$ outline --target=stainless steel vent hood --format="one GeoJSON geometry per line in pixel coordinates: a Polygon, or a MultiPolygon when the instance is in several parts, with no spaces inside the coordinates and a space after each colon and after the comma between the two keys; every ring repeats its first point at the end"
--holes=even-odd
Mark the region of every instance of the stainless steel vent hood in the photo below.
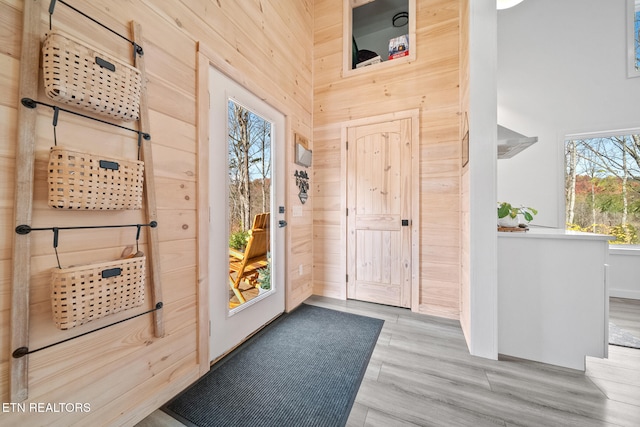
{"type": "Polygon", "coordinates": [[[499,125],[497,127],[497,137],[498,159],[508,159],[519,153],[539,140],[537,137],[526,137],[526,136],[499,125]]]}

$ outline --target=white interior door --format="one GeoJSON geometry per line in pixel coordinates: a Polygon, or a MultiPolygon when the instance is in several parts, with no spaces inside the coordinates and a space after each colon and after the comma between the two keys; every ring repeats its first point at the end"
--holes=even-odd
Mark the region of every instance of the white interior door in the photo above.
{"type": "Polygon", "coordinates": [[[210,285],[210,360],[214,360],[228,352],[265,324],[284,311],[284,228],[279,228],[279,221],[284,219],[284,213],[279,213],[284,205],[285,120],[283,115],[234,81],[211,66],[210,71],[210,84],[209,197],[210,203],[209,268],[211,281],[210,285]],[[270,163],[271,170],[270,223],[271,290],[234,308],[230,308],[229,253],[229,163],[228,142],[229,134],[228,117],[230,100],[270,123],[270,163]]]}

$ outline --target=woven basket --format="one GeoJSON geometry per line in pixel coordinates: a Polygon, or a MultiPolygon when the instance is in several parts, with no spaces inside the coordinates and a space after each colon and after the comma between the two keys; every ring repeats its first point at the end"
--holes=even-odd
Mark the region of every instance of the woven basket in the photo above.
{"type": "Polygon", "coordinates": [[[43,45],[43,72],[45,93],[51,99],[78,107],[82,109],[121,120],[137,120],[139,116],[141,74],[137,69],[94,48],[81,41],[58,31],[53,31],[47,35],[43,45]]]}
{"type": "Polygon", "coordinates": [[[141,306],[144,302],[145,266],[146,256],[122,259],[111,262],[107,262],[61,269],[54,267],[52,275],[51,298],[53,319],[57,327],[64,330],[128,309],[141,306]]]}
{"type": "Polygon", "coordinates": [[[141,209],[142,201],[144,163],[140,161],[114,158],[107,158],[93,154],[56,147],[51,147],[48,167],[49,207],[59,208],[91,210],[110,210],[141,209]]]}

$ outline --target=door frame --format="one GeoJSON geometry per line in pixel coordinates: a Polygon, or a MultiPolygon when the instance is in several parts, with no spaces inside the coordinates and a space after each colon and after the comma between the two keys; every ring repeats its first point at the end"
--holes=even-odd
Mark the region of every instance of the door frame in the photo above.
{"type": "Polygon", "coordinates": [[[347,167],[348,163],[347,148],[348,128],[409,118],[411,122],[411,166],[412,170],[411,181],[411,243],[411,302],[410,306],[411,311],[418,312],[420,303],[419,294],[419,277],[420,246],[419,242],[420,214],[419,186],[420,182],[420,153],[419,149],[420,143],[419,137],[420,115],[420,109],[406,110],[345,121],[341,123],[341,150],[340,154],[341,162],[340,176],[341,190],[340,208],[342,213],[340,224],[341,247],[340,251],[341,257],[344,261],[341,265],[341,277],[345,277],[345,285],[341,293],[341,298],[346,300],[348,285],[346,281],[347,271],[347,246],[348,242],[347,233],[347,218],[346,214],[347,206],[347,167]]]}

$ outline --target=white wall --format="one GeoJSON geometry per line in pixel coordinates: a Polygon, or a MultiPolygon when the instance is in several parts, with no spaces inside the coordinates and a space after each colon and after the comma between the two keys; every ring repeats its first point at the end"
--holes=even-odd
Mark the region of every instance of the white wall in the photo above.
{"type": "Polygon", "coordinates": [[[562,143],[565,135],[573,133],[596,132],[640,127],[640,78],[627,78],[626,27],[626,0],[526,0],[516,7],[498,12],[498,123],[528,136],[538,136],[538,142],[513,158],[498,161],[498,200],[535,207],[540,211],[532,224],[564,228],[563,152],[562,143]]]}
{"type": "Polygon", "coordinates": [[[469,151],[469,169],[470,195],[469,207],[470,229],[470,328],[469,346],[472,355],[495,359],[498,355],[497,257],[496,208],[496,159],[497,155],[496,100],[496,0],[476,0],[470,2],[469,53],[470,78],[469,109],[470,130],[469,151]]]}

